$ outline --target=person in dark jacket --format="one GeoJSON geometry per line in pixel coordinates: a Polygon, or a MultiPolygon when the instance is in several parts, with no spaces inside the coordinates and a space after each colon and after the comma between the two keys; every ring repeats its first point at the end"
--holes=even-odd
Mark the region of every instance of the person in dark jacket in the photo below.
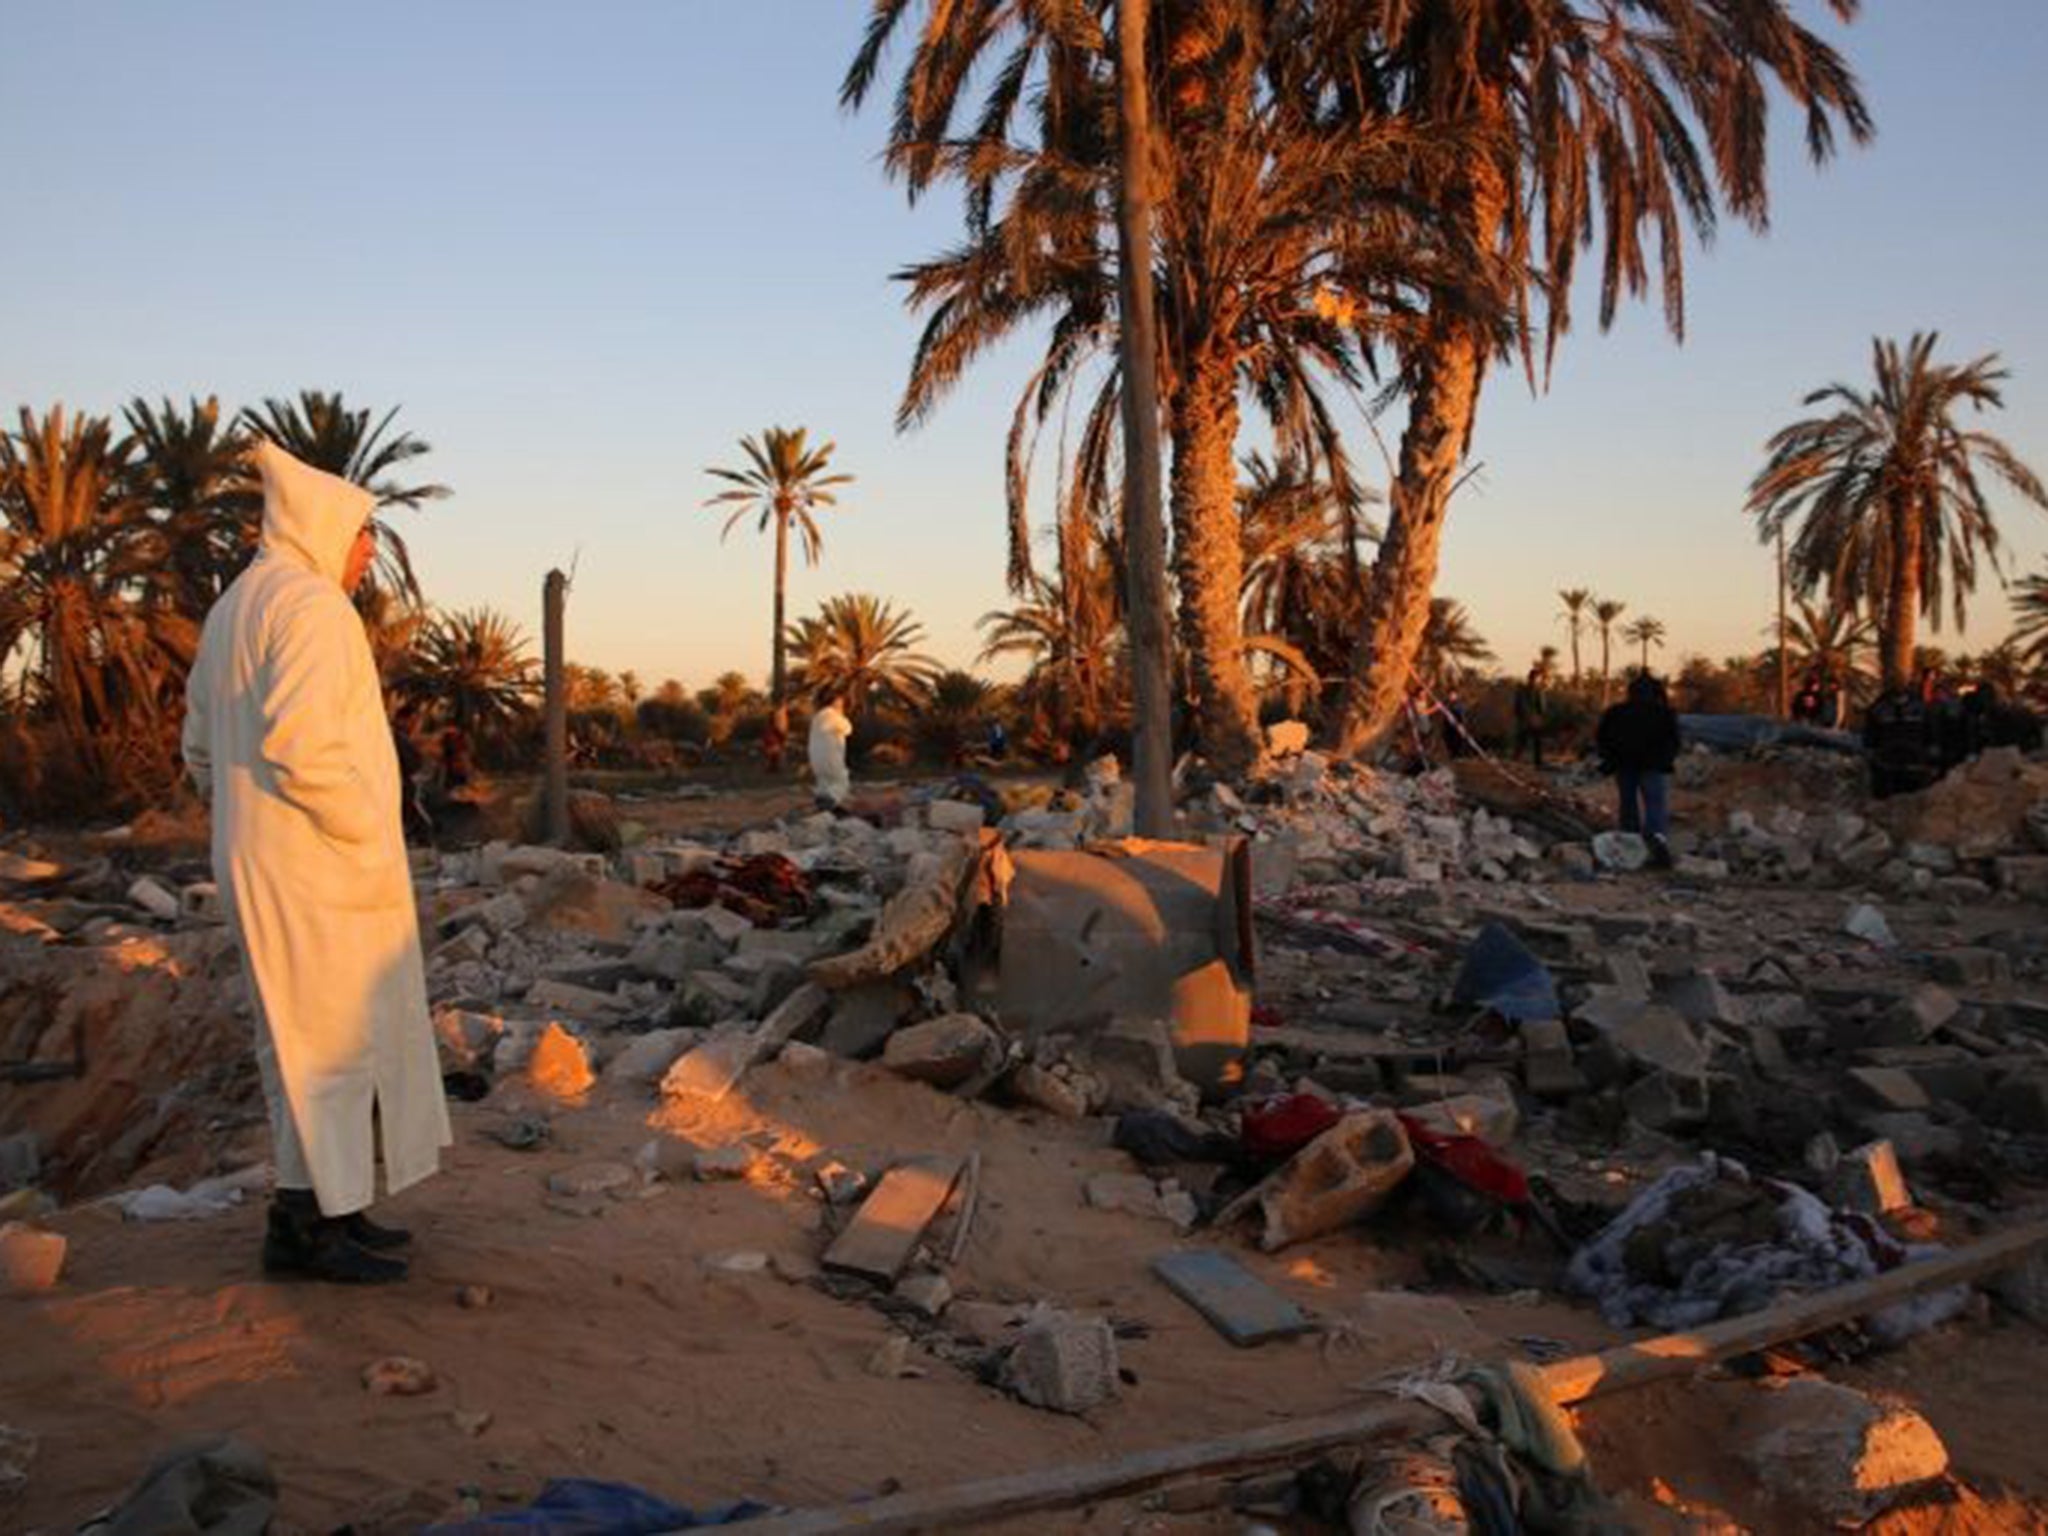
{"type": "Polygon", "coordinates": [[[1604,712],[1597,729],[1597,744],[1603,768],[1617,777],[1620,830],[1644,834],[1659,868],[1671,864],[1669,845],[1669,785],[1680,747],[1679,723],[1662,683],[1648,673],[1639,673],[1630,683],[1625,700],[1604,712]]]}
{"type": "Polygon", "coordinates": [[[1539,770],[1544,768],[1544,742],[1550,728],[1550,705],[1547,665],[1540,659],[1529,671],[1523,683],[1516,688],[1512,701],[1515,730],[1515,751],[1517,758],[1525,749],[1529,752],[1532,765],[1539,770]]]}
{"type": "Polygon", "coordinates": [[[1936,777],[1934,740],[1927,709],[1917,690],[1900,686],[1882,693],[1865,714],[1863,736],[1873,796],[1879,798],[1916,791],[1927,786],[1936,777]]]}

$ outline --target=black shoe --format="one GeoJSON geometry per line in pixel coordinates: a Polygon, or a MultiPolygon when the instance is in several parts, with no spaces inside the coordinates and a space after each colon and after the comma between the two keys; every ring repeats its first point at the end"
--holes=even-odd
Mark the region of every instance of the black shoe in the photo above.
{"type": "Polygon", "coordinates": [[[391,1283],[406,1278],[407,1266],[403,1260],[384,1257],[366,1250],[349,1236],[346,1220],[305,1215],[302,1202],[279,1200],[270,1207],[262,1253],[263,1271],[272,1277],[300,1277],[345,1284],[391,1283]]]}
{"type": "Polygon", "coordinates": [[[1674,855],[1666,838],[1660,835],[1651,835],[1647,840],[1650,852],[1650,867],[1660,870],[1668,870],[1673,868],[1675,864],[1674,855]]]}
{"type": "Polygon", "coordinates": [[[359,1211],[342,1219],[347,1236],[362,1248],[375,1252],[387,1252],[403,1248],[410,1244],[412,1237],[410,1230],[381,1225],[359,1211]]]}

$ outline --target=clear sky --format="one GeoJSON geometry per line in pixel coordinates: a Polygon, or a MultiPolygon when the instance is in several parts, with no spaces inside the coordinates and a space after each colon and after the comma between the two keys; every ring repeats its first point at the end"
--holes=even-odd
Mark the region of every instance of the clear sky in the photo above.
{"type": "MultiPolygon", "coordinates": [[[[307,6],[223,0],[62,4],[0,3],[0,403],[112,411],[133,395],[216,393],[232,404],[316,386],[401,413],[456,496],[401,520],[431,597],[449,606],[494,603],[536,632],[542,572],[579,558],[569,632],[577,660],[699,685],[724,668],[766,673],[770,551],[750,530],[721,545],[704,465],[736,462],[739,435],[780,422],[832,437],[855,483],[827,524],[823,568],[793,574],[793,613],[838,590],[874,590],[914,609],[945,660],[970,660],[978,615],[1002,602],[1001,439],[1029,349],[1015,346],[975,373],[929,425],[899,438],[891,421],[915,329],[887,275],[953,234],[945,203],[911,209],[878,170],[882,114],[842,115],[835,90],[867,8],[855,0],[710,0],[567,4],[488,0],[307,6]]],[[[1772,606],[1770,565],[1738,509],[1764,440],[1813,385],[1867,375],[1869,337],[1938,327],[1950,356],[1999,349],[2015,374],[2006,413],[1988,424],[2048,473],[2048,178],[2039,82],[2048,76],[2048,0],[1872,0],[1854,27],[1817,21],[1846,47],[1878,116],[1877,144],[1814,173],[1786,134],[1774,170],[1774,230],[1761,241],[1734,227],[1690,266],[1690,340],[1677,347],[1648,308],[1570,338],[1543,399],[1505,375],[1492,382],[1475,447],[1485,472],[1454,509],[1442,578],[1510,665],[1561,634],[1555,589],[1586,584],[1666,620],[1675,655],[1757,649],[1772,606]]],[[[2000,497],[2018,569],[2048,557],[2048,518],[2000,497]]],[[[2003,594],[1982,590],[1967,645],[1991,643],[2006,627],[2003,594]]]]}

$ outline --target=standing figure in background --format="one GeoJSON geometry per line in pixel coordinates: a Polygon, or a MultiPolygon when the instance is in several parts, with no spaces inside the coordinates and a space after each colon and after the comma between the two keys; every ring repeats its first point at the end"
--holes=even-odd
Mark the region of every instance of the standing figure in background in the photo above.
{"type": "Polygon", "coordinates": [[[259,554],[209,612],[188,686],[182,748],[187,769],[212,808],[212,863],[255,1000],[256,1055],[269,1109],[277,1184],[262,1253],[265,1271],[356,1284],[400,1279],[408,1233],[369,1220],[380,1152],[390,1194],[432,1175],[451,1136],[429,1014],[410,868],[401,826],[401,775],[375,666],[361,619],[349,599],[374,558],[370,492],[308,467],[266,441],[252,452],[265,490],[259,554]]]}
{"type": "Polygon", "coordinates": [[[1680,725],[1663,683],[1645,671],[1631,681],[1624,701],[1607,709],[1597,727],[1597,744],[1603,768],[1617,779],[1619,828],[1645,836],[1655,866],[1668,869],[1673,861],[1668,841],[1670,782],[1680,747],[1680,725]]]}
{"type": "Polygon", "coordinates": [[[1533,766],[1540,770],[1544,767],[1544,741],[1549,729],[1550,702],[1547,685],[1547,668],[1540,660],[1531,667],[1524,682],[1517,687],[1512,701],[1516,734],[1515,756],[1527,748],[1533,766]]]}
{"type": "Polygon", "coordinates": [[[820,804],[833,809],[840,807],[850,795],[851,783],[846,757],[847,742],[852,733],[852,723],[841,707],[837,693],[828,689],[817,694],[808,732],[808,758],[814,781],[814,792],[820,804]]]}

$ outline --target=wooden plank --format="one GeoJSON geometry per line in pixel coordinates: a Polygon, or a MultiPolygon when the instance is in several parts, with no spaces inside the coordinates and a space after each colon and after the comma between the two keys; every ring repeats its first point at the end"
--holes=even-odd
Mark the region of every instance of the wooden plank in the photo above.
{"type": "Polygon", "coordinates": [[[960,1208],[949,1245],[947,1261],[950,1265],[959,1263],[967,1245],[978,1206],[982,1164],[980,1151],[970,1153],[966,1168],[960,1208]]]}
{"type": "Polygon", "coordinates": [[[822,1257],[823,1267],[893,1285],[949,1197],[962,1170],[959,1160],[950,1157],[908,1161],[890,1170],[865,1201],[852,1222],[822,1257]]]}
{"type": "Polygon", "coordinates": [[[1152,1261],[1152,1272],[1174,1293],[1193,1307],[1233,1345],[1248,1348],[1275,1338],[1289,1337],[1313,1330],[1316,1324],[1300,1307],[1248,1272],[1236,1259],[1214,1250],[1198,1249],[1161,1254],[1152,1261]]]}
{"type": "Polygon", "coordinates": [[[2010,1268],[2048,1240],[2048,1221],[2034,1221],[1937,1257],[1848,1285],[1787,1300],[1758,1312],[1720,1321],[1692,1331],[1666,1335],[1551,1364],[1542,1370],[1545,1385],[1559,1404],[1569,1404],[1700,1369],[1709,1364],[1792,1341],[1865,1316],[1897,1302],[2010,1268]]]}
{"type": "Polygon", "coordinates": [[[1442,1428],[1446,1421],[1437,1410],[1413,1401],[1398,1400],[1313,1418],[1292,1420],[1216,1440],[1191,1443],[1083,1465],[1063,1466],[830,1508],[796,1512],[747,1523],[748,1536],[884,1536],[888,1533],[971,1531],[990,1521],[1040,1510],[1081,1506],[1106,1498],[1132,1495],[1220,1468],[1243,1472],[1295,1462],[1328,1451],[1378,1441],[1414,1438],[1442,1428]]]}

